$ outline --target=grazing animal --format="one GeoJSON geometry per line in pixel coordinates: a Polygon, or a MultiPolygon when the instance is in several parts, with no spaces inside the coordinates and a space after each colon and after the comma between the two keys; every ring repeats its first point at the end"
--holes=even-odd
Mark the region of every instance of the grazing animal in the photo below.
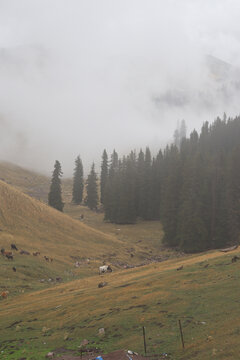
{"type": "Polygon", "coordinates": [[[100,266],[99,269],[99,275],[100,275],[107,272],[112,272],[112,268],[108,265],[103,265],[105,266],[100,266]]]}
{"type": "Polygon", "coordinates": [[[13,271],[16,272],[16,267],[12,267],[13,271]]]}
{"type": "Polygon", "coordinates": [[[1,253],[4,257],[5,249],[4,248],[1,248],[1,253]]]}
{"type": "Polygon", "coordinates": [[[98,284],[98,288],[102,288],[106,286],[108,283],[106,282],[101,282],[98,284]]]}
{"type": "Polygon", "coordinates": [[[22,255],[30,255],[30,252],[23,250],[21,250],[20,253],[22,255]]]}
{"type": "Polygon", "coordinates": [[[5,256],[8,258],[6,259],[13,260],[13,255],[9,253],[5,253],[5,256]]]}
{"type": "Polygon", "coordinates": [[[182,270],[183,269],[183,265],[178,268],[177,267],[177,271],[182,270]]]}
{"type": "Polygon", "coordinates": [[[18,251],[18,249],[15,244],[11,244],[11,249],[14,250],[18,251]]]}
{"type": "Polygon", "coordinates": [[[33,256],[37,256],[41,254],[40,253],[38,250],[37,252],[33,252],[33,256]]]}
{"type": "Polygon", "coordinates": [[[56,281],[61,282],[62,282],[62,278],[60,277],[56,277],[56,281]]]}
{"type": "Polygon", "coordinates": [[[53,258],[52,258],[45,256],[44,255],[44,259],[49,262],[53,262],[53,258]]]}
{"type": "Polygon", "coordinates": [[[238,256],[234,256],[231,261],[233,262],[231,263],[233,263],[240,259],[238,256]]]}
{"type": "Polygon", "coordinates": [[[8,291],[4,291],[1,293],[1,297],[4,299],[6,299],[8,296],[9,292],[8,291]]]}

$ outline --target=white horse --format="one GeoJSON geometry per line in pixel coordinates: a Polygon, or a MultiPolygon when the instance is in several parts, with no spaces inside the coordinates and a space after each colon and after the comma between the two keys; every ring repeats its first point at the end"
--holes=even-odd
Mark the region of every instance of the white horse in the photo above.
{"type": "Polygon", "coordinates": [[[112,272],[112,268],[108,265],[103,265],[105,266],[100,266],[99,269],[99,275],[100,275],[107,272],[112,272]]]}

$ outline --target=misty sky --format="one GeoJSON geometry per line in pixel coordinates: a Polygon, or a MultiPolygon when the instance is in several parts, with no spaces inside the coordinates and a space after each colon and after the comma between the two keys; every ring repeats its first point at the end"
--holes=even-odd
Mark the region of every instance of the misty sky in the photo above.
{"type": "Polygon", "coordinates": [[[49,174],[56,159],[60,160],[65,175],[71,175],[76,155],[81,154],[85,167],[94,160],[99,163],[104,147],[109,153],[115,148],[120,154],[149,145],[153,149],[158,149],[170,141],[177,122],[184,118],[190,131],[195,127],[199,128],[204,120],[211,121],[225,111],[227,115],[234,116],[239,114],[240,64],[240,0],[45,0],[0,0],[0,158],[49,174]],[[232,65],[231,69],[224,63],[217,67],[217,73],[210,66],[206,55],[216,58],[232,65]]]}

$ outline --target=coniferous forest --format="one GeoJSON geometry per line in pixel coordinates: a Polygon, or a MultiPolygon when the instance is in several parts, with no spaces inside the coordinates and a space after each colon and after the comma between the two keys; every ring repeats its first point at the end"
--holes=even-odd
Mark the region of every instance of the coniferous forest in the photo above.
{"type": "Polygon", "coordinates": [[[127,156],[119,158],[115,150],[111,156],[107,170],[106,169],[106,153],[104,153],[104,181],[105,185],[101,184],[104,194],[102,198],[106,221],[122,224],[128,224],[135,223],[138,218],[146,220],[158,220],[162,222],[164,231],[164,241],[167,246],[179,248],[187,252],[195,252],[213,248],[217,248],[236,243],[240,237],[240,116],[233,119],[226,119],[225,115],[223,119],[217,118],[210,126],[208,122],[203,124],[200,134],[194,130],[189,137],[178,137],[176,142],[160,151],[153,158],[149,148],[136,154],[134,150],[127,156]]]}

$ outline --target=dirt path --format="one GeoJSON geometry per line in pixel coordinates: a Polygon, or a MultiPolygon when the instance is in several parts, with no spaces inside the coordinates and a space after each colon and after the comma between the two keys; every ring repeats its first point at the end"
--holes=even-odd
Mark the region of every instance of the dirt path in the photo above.
{"type": "Polygon", "coordinates": [[[139,355],[128,355],[126,351],[122,350],[117,350],[119,351],[110,352],[112,353],[102,355],[103,354],[95,354],[91,353],[87,355],[80,356],[64,355],[60,357],[56,357],[52,359],[55,360],[95,360],[97,356],[102,356],[102,359],[105,360],[148,360],[152,359],[159,360],[164,358],[162,357],[157,357],[153,358],[146,357],[139,355]]]}

